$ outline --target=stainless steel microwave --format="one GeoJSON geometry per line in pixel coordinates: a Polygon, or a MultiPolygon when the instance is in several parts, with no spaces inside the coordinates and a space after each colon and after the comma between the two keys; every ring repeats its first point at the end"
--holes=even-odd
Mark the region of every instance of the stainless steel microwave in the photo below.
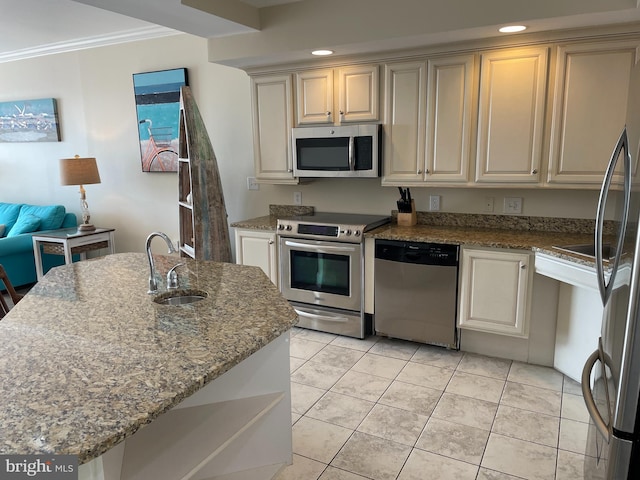
{"type": "Polygon", "coordinates": [[[294,177],[380,177],[381,124],[359,124],[357,125],[306,127],[292,128],[292,142],[294,177]]]}

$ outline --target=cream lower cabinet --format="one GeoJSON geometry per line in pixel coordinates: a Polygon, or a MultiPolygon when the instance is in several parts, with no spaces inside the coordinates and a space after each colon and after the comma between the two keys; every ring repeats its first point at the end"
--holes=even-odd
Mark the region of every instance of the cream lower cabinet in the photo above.
{"type": "MultiPolygon", "coordinates": [[[[547,180],[548,184],[600,187],[612,151],[625,124],[630,71],[636,59],[636,49],[639,44],[637,40],[629,42],[609,42],[562,45],[558,49],[550,144],[550,159],[547,180]]],[[[615,175],[614,182],[621,183],[621,175],[615,175]]]]}
{"type": "Polygon", "coordinates": [[[276,233],[249,229],[236,229],[235,235],[236,249],[236,263],[243,265],[257,266],[261,268],[274,284],[278,287],[278,263],[277,240],[276,233]]]}
{"type": "Polygon", "coordinates": [[[530,267],[532,254],[508,250],[491,250],[463,248],[460,275],[459,315],[458,322],[459,328],[504,335],[527,338],[529,333],[529,314],[530,308],[529,295],[532,271],[530,267]]]}
{"type": "Polygon", "coordinates": [[[251,84],[253,119],[253,135],[255,174],[258,181],[265,183],[288,184],[295,184],[299,182],[293,175],[291,144],[292,112],[292,87],[291,74],[270,76],[257,76],[251,78],[251,84]]]}
{"type": "Polygon", "coordinates": [[[483,183],[537,184],[540,180],[547,85],[548,47],[537,47],[522,49],[505,49],[481,54],[481,67],[476,158],[476,182],[483,183]]]}

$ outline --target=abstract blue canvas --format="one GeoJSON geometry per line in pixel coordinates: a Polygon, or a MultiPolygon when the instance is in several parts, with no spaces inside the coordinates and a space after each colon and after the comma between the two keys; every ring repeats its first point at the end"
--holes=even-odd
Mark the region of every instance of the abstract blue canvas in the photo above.
{"type": "Polygon", "coordinates": [[[180,68],[169,70],[134,74],[133,79],[140,145],[142,172],[178,172],[178,146],[180,99],[180,89],[183,85],[187,85],[187,68],[180,68]]]}

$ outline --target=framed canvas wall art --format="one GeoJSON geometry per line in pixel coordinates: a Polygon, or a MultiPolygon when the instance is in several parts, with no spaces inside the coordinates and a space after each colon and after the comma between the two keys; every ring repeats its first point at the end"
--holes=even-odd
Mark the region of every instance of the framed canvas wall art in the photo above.
{"type": "Polygon", "coordinates": [[[142,172],[178,172],[178,144],[180,100],[180,88],[184,85],[188,85],[187,68],[176,69],[134,74],[133,78],[141,156],[142,172]]]}
{"type": "Polygon", "coordinates": [[[60,141],[60,132],[56,99],[52,98],[0,102],[0,143],[7,142],[55,142],[60,141]]]}

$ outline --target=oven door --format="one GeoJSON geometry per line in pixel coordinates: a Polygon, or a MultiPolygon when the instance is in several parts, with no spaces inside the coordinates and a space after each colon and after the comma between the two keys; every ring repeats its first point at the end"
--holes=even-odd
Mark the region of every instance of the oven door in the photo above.
{"type": "Polygon", "coordinates": [[[291,301],[355,311],[362,311],[362,282],[363,274],[362,245],[337,242],[306,240],[284,237],[280,237],[279,243],[281,264],[280,275],[280,288],[284,297],[291,301]]]}

